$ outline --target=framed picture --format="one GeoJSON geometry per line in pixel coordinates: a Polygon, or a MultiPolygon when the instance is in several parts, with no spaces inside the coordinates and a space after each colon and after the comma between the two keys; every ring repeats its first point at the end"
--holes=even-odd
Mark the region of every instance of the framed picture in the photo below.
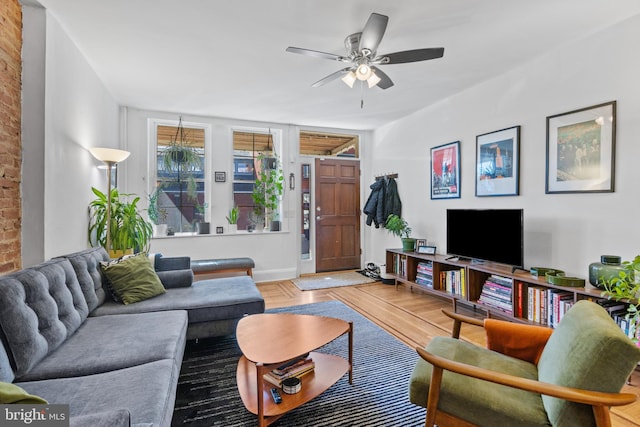
{"type": "Polygon", "coordinates": [[[417,246],[417,252],[420,253],[434,255],[436,254],[436,247],[434,246],[429,246],[423,245],[425,246],[417,246]]]}
{"type": "Polygon", "coordinates": [[[216,229],[216,234],[223,234],[224,232],[224,228],[221,226],[217,226],[216,229]]]}
{"type": "Polygon", "coordinates": [[[460,198],[460,141],[450,143],[432,148],[430,157],[431,161],[431,199],[439,199],[460,198]]]}
{"type": "Polygon", "coordinates": [[[226,172],[222,171],[216,171],[214,174],[214,178],[215,182],[226,182],[226,172]]]}
{"type": "Polygon", "coordinates": [[[476,136],[476,197],[493,196],[510,196],[519,194],[519,163],[520,141],[520,125],[476,136]]]}
{"type": "Polygon", "coordinates": [[[546,193],[614,192],[616,113],[616,101],[610,102],[565,113],[547,117],[546,178],[546,193]]]}
{"type": "Polygon", "coordinates": [[[416,239],[416,247],[425,246],[427,245],[427,240],[425,239],[416,239]]]}

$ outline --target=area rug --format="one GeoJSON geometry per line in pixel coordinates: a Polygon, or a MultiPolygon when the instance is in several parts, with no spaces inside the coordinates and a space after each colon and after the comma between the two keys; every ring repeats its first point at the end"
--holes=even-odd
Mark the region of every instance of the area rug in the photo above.
{"type": "Polygon", "coordinates": [[[350,286],[375,282],[376,280],[365,276],[357,272],[339,272],[335,273],[328,273],[325,275],[317,275],[293,279],[292,281],[301,291],[313,290],[346,286],[350,286]]]}
{"type": "MultiPolygon", "coordinates": [[[[411,373],[418,358],[417,353],[364,317],[339,301],[332,301],[271,310],[267,312],[288,312],[331,316],[354,322],[354,352],[353,385],[349,384],[347,374],[321,395],[304,405],[283,416],[275,425],[279,427],[344,426],[407,427],[424,425],[425,409],[410,403],[408,399],[408,384],[411,373]]],[[[215,426],[235,427],[256,425],[258,419],[244,408],[236,387],[236,366],[241,353],[233,336],[219,339],[201,340],[197,343],[188,342],[179,380],[172,426],[194,427],[215,426]]],[[[348,341],[344,335],[323,347],[320,351],[347,357],[348,341]]]]}

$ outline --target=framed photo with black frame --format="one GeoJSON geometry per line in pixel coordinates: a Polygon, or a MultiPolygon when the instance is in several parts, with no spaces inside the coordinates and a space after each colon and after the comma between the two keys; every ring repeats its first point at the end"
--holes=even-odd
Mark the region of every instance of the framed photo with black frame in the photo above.
{"type": "Polygon", "coordinates": [[[460,187],[460,141],[456,141],[450,143],[431,148],[430,165],[431,178],[431,199],[442,199],[461,198],[460,187]]]}
{"type": "Polygon", "coordinates": [[[614,192],[616,121],[616,100],[606,103],[547,117],[546,177],[545,194],[561,193],[614,192]]]}
{"type": "Polygon", "coordinates": [[[223,183],[226,182],[226,172],[222,171],[218,171],[214,172],[214,181],[217,182],[223,183]]]}
{"type": "Polygon", "coordinates": [[[495,196],[511,196],[519,194],[519,164],[520,142],[520,125],[476,136],[476,197],[495,196]]]}

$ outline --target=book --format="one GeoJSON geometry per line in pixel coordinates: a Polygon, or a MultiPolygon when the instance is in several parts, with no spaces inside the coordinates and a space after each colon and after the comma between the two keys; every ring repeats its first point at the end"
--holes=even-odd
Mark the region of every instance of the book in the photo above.
{"type": "Polygon", "coordinates": [[[312,363],[304,365],[304,367],[293,372],[285,375],[277,375],[270,371],[263,375],[263,379],[268,382],[281,388],[283,380],[294,377],[299,379],[308,374],[314,371],[315,367],[315,363],[312,363]]]}

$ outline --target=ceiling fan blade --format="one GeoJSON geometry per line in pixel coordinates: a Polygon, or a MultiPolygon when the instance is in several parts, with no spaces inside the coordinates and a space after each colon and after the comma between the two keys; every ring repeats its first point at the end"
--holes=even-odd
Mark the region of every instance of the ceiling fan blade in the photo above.
{"type": "Polygon", "coordinates": [[[353,68],[349,67],[337,71],[312,84],[312,87],[318,87],[330,82],[340,77],[349,72],[353,68]]]}
{"type": "Polygon", "coordinates": [[[329,53],[322,52],[303,48],[293,47],[288,47],[286,50],[287,52],[300,54],[310,56],[333,60],[341,61],[345,59],[341,56],[329,53]]]}
{"type": "Polygon", "coordinates": [[[376,51],[385,33],[389,17],[387,16],[375,13],[372,13],[369,18],[362,32],[360,39],[358,50],[362,52],[364,48],[372,53],[376,51]]]}
{"type": "Polygon", "coordinates": [[[380,56],[381,60],[379,63],[384,64],[394,64],[415,62],[429,60],[443,57],[444,53],[444,48],[427,48],[423,49],[417,49],[398,52],[382,55],[380,56]]]}
{"type": "Polygon", "coordinates": [[[382,89],[387,89],[393,86],[394,84],[387,74],[383,72],[383,71],[376,67],[372,67],[373,72],[374,70],[375,75],[382,79],[378,82],[377,86],[381,88],[382,89]]]}

